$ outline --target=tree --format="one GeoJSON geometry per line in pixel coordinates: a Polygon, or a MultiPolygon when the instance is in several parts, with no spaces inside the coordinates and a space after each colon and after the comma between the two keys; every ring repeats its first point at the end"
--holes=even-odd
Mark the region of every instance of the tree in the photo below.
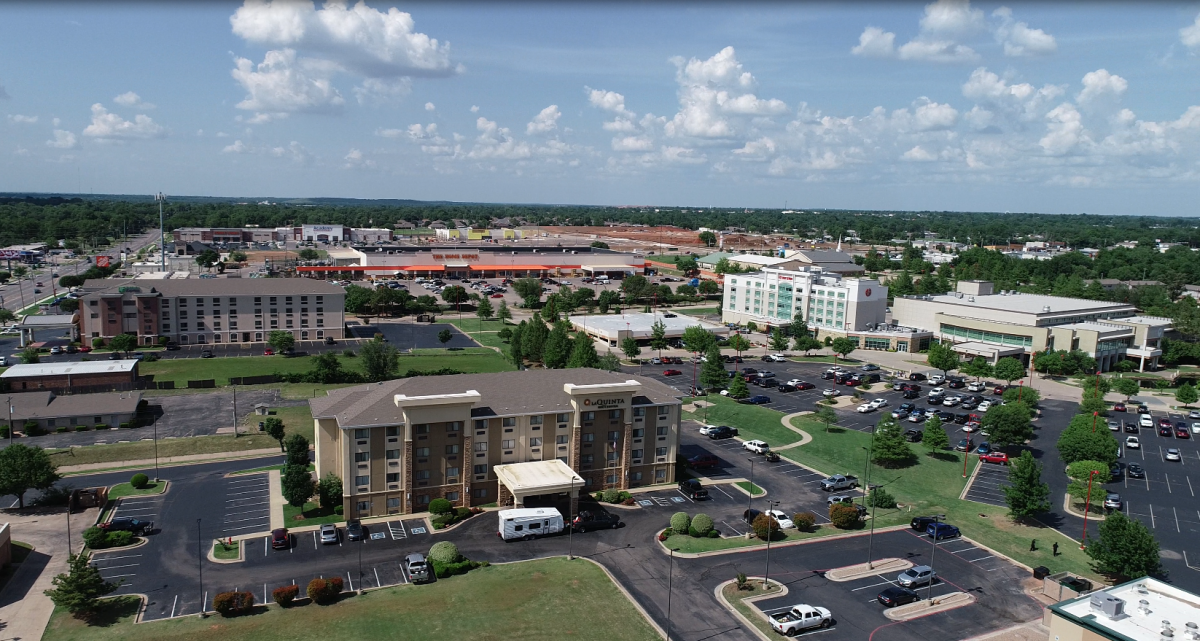
{"type": "Polygon", "coordinates": [[[1033,438],[1033,431],[1028,408],[1022,403],[1011,403],[992,408],[984,416],[982,422],[982,428],[988,432],[988,439],[992,445],[1002,448],[1015,445],[1020,445],[1033,438]]]}
{"type": "Polygon", "coordinates": [[[555,323],[548,337],[543,350],[543,363],[547,368],[560,369],[566,365],[573,349],[572,341],[568,332],[569,324],[565,321],[560,321],[555,323]]]}
{"type": "Polygon", "coordinates": [[[644,276],[634,275],[623,279],[620,286],[620,290],[624,295],[627,304],[633,304],[645,296],[649,287],[649,282],[644,276]]]}
{"type": "Polygon", "coordinates": [[[40,358],[38,349],[33,347],[26,347],[21,353],[20,359],[22,364],[36,364],[40,362],[40,358]]]}
{"type": "Polygon", "coordinates": [[[614,372],[620,371],[621,365],[619,358],[610,350],[607,350],[605,355],[600,357],[597,368],[605,371],[614,372]]]}
{"type": "Polygon", "coordinates": [[[23,279],[29,272],[28,268],[22,266],[18,266],[12,269],[13,275],[19,280],[23,279]]]}
{"type": "Polygon", "coordinates": [[[307,375],[309,381],[324,384],[332,384],[345,382],[347,375],[342,367],[341,362],[335,354],[328,352],[312,357],[313,368],[307,375]]]}
{"type": "Polygon", "coordinates": [[[728,397],[736,399],[740,399],[749,397],[750,393],[746,384],[744,377],[739,373],[733,377],[728,387],[728,397]]]}
{"type": "Polygon", "coordinates": [[[825,424],[826,426],[826,432],[830,432],[830,426],[837,424],[839,418],[836,412],[830,407],[821,404],[812,414],[813,418],[825,424]]]}
{"type": "Polygon", "coordinates": [[[284,445],[285,433],[285,426],[281,419],[274,417],[268,417],[264,422],[264,432],[272,438],[278,441],[282,452],[286,452],[284,445]]]}
{"type": "Polygon", "coordinates": [[[82,286],[84,282],[84,279],[75,275],[66,275],[59,279],[59,286],[65,289],[70,289],[76,287],[82,286]]]}
{"type": "Polygon", "coordinates": [[[293,349],[295,342],[295,338],[292,332],[280,330],[273,330],[268,335],[268,344],[276,351],[280,353],[285,353],[293,349]]]}
{"type": "Polygon", "coordinates": [[[361,358],[365,377],[370,382],[378,382],[394,378],[398,372],[399,364],[399,351],[379,338],[361,344],[359,354],[361,358]]]}
{"type": "Polygon", "coordinates": [[[114,336],[109,343],[112,350],[127,354],[137,348],[137,336],[126,333],[122,333],[114,336]]]}
{"type": "Polygon", "coordinates": [[[64,608],[78,619],[89,619],[99,607],[100,599],[120,588],[120,582],[110,582],[104,580],[98,567],[90,563],[90,556],[83,554],[69,554],[67,573],[57,575],[52,580],[53,589],[45,590],[44,594],[49,597],[56,606],[64,608]]]}
{"type": "Polygon", "coordinates": [[[993,375],[993,367],[987,361],[987,359],[981,356],[977,356],[962,366],[959,370],[965,375],[979,379],[993,375]]]}
{"type": "Polygon", "coordinates": [[[589,246],[593,248],[604,249],[610,249],[610,247],[607,243],[600,241],[593,241],[589,246]]]}
{"type": "Polygon", "coordinates": [[[489,299],[487,298],[481,298],[477,306],[476,312],[476,316],[482,321],[490,320],[494,316],[495,311],[489,299]]]}
{"type": "Polygon", "coordinates": [[[1088,499],[1089,491],[1089,479],[1091,488],[1090,494],[1093,503],[1101,503],[1105,492],[1103,486],[1111,480],[1110,473],[1110,464],[1102,461],[1082,460],[1071,463],[1067,467],[1067,475],[1070,480],[1067,490],[1068,495],[1076,498],[1081,503],[1088,499]]]}
{"type": "Polygon", "coordinates": [[[931,426],[932,418],[926,424],[923,430],[922,444],[928,450],[930,455],[941,452],[950,446],[949,438],[939,419],[936,424],[931,426]]]}
{"type": "Polygon", "coordinates": [[[698,234],[698,239],[707,247],[712,247],[716,245],[718,241],[716,234],[711,231],[703,231],[698,234]]]}
{"type": "Polygon", "coordinates": [[[844,358],[856,349],[856,345],[854,341],[846,337],[840,337],[833,340],[830,346],[834,352],[844,358]]]}
{"type": "Polygon", "coordinates": [[[997,378],[1005,381],[1006,386],[1012,383],[1010,382],[1025,377],[1025,368],[1021,361],[1013,357],[1005,357],[998,360],[994,368],[993,374],[997,378]]]}
{"type": "Polygon", "coordinates": [[[757,537],[763,540],[773,539],[775,535],[779,530],[779,524],[777,520],[765,513],[759,513],[754,519],[751,526],[757,537]]]}
{"type": "Polygon", "coordinates": [[[219,262],[220,258],[218,253],[216,251],[209,249],[202,252],[196,256],[195,261],[198,265],[205,269],[210,269],[219,262]]]}
{"type": "Polygon", "coordinates": [[[9,323],[16,320],[16,316],[14,312],[5,308],[0,308],[0,322],[9,323]]]}
{"type": "Polygon", "coordinates": [[[694,256],[686,255],[675,256],[675,262],[676,268],[680,270],[685,276],[693,275],[699,271],[698,261],[694,256]]]}
{"type": "Polygon", "coordinates": [[[317,484],[316,489],[320,506],[325,509],[332,509],[334,506],[342,504],[343,486],[342,480],[332,472],[328,472],[317,484]]]}
{"type": "Polygon", "coordinates": [[[314,491],[314,485],[306,463],[302,466],[298,465],[287,465],[283,468],[281,478],[281,490],[284,498],[293,508],[302,508],[313,495],[314,491]]]}
{"type": "Polygon", "coordinates": [[[727,348],[734,349],[738,356],[752,347],[748,340],[740,334],[735,334],[728,339],[727,348]]]}
{"type": "Polygon", "coordinates": [[[452,332],[448,328],[440,330],[437,336],[439,342],[443,345],[449,342],[453,337],[452,332]]]}
{"type": "Polygon", "coordinates": [[[515,280],[512,285],[513,290],[523,299],[526,307],[535,308],[540,301],[542,293],[542,284],[538,279],[532,278],[524,278],[515,280]]]}
{"type": "Polygon", "coordinates": [[[521,365],[524,359],[523,344],[523,338],[522,336],[528,325],[526,321],[522,322],[510,330],[509,355],[513,362],[519,366],[521,365]]]}
{"type": "Polygon", "coordinates": [[[818,350],[823,348],[823,344],[818,340],[810,336],[806,334],[795,337],[793,347],[795,350],[804,352],[807,357],[812,350],[818,350]]]}
{"type": "Polygon", "coordinates": [[[309,464],[309,443],[306,437],[301,434],[292,434],[285,439],[286,464],[307,467],[309,464]]]}
{"type": "Polygon", "coordinates": [[[699,284],[698,289],[699,293],[707,297],[720,293],[720,286],[715,281],[709,280],[702,280],[699,284]]]}
{"type": "Polygon", "coordinates": [[[682,337],[682,341],[686,350],[695,353],[707,353],[709,346],[715,344],[716,340],[712,333],[706,330],[700,325],[686,327],[682,337]]]}
{"type": "Polygon", "coordinates": [[[839,529],[847,529],[852,528],[858,525],[860,521],[860,514],[857,507],[854,505],[838,502],[829,507],[829,519],[834,526],[839,529]]]}
{"type": "Polygon", "coordinates": [[[1135,379],[1119,378],[1113,382],[1113,389],[1124,396],[1128,402],[1131,397],[1137,394],[1140,389],[1139,383],[1135,379]]]}
{"type": "Polygon", "coordinates": [[[464,287],[456,285],[452,285],[444,288],[441,292],[441,296],[443,300],[451,305],[456,305],[468,301],[468,296],[464,287]]]}
{"type": "Polygon", "coordinates": [[[45,450],[39,447],[27,446],[21,443],[15,443],[0,451],[0,495],[15,495],[18,499],[18,508],[24,508],[24,495],[29,489],[46,490],[61,478],[45,450]]]}
{"type": "Polygon", "coordinates": [[[1079,408],[1080,413],[1091,415],[1096,414],[1103,416],[1108,416],[1108,405],[1104,398],[1104,391],[1086,387],[1083,391],[1082,398],[1079,408]]]}
{"type": "Polygon", "coordinates": [[[1041,481],[1042,465],[1034,459],[1027,449],[1017,458],[1010,460],[1008,476],[1010,486],[1002,487],[1009,510],[1009,515],[1014,519],[1028,518],[1051,509],[1049,501],[1050,490],[1049,485],[1041,481]]]}
{"type": "Polygon", "coordinates": [[[700,373],[700,383],[702,387],[712,390],[718,389],[723,387],[729,379],[721,359],[718,346],[714,343],[707,352],[700,373]]]}
{"type": "Polygon", "coordinates": [[[651,330],[650,347],[658,352],[660,357],[662,349],[666,348],[668,344],[667,340],[665,336],[666,330],[665,325],[661,320],[656,318],[655,322],[652,325],[651,330]]]}
{"type": "Polygon", "coordinates": [[[550,330],[536,313],[530,319],[521,335],[521,351],[525,359],[539,362],[543,360],[543,352],[545,344],[549,336],[550,330]]]}
{"type": "Polygon", "coordinates": [[[873,462],[885,468],[893,468],[911,465],[915,460],[915,456],[908,443],[905,439],[897,421],[889,416],[886,416],[879,421],[873,434],[871,452],[873,462]]]}
{"type": "Polygon", "coordinates": [[[1184,405],[1185,408],[1190,407],[1191,404],[1196,402],[1200,398],[1195,387],[1190,383],[1186,383],[1177,388],[1175,396],[1176,401],[1184,405]]]}
{"type": "Polygon", "coordinates": [[[596,352],[594,342],[591,337],[584,333],[580,332],[574,338],[570,357],[566,366],[569,368],[594,368],[598,367],[600,359],[596,352]]]}
{"type": "Polygon", "coordinates": [[[248,258],[247,254],[244,251],[236,250],[229,254],[229,260],[233,262],[242,263],[246,262],[248,258]]]}
{"type": "Polygon", "coordinates": [[[944,376],[948,376],[950,371],[957,370],[960,366],[960,360],[958,354],[950,347],[941,343],[934,342],[930,344],[927,356],[927,362],[929,366],[942,371],[944,376]]]}
{"type": "Polygon", "coordinates": [[[306,248],[298,251],[298,257],[302,260],[308,260],[306,261],[316,260],[320,257],[320,253],[316,250],[311,248],[306,248]]]}
{"type": "Polygon", "coordinates": [[[789,342],[788,337],[781,328],[776,327],[773,331],[770,338],[770,345],[771,349],[777,352],[782,352],[788,349],[789,342]]]}
{"type": "Polygon", "coordinates": [[[1059,437],[1056,446],[1063,461],[1069,464],[1076,461],[1087,460],[1101,461],[1110,466],[1117,461],[1118,443],[1104,426],[1093,429],[1094,416],[1081,414],[1075,417],[1059,437]]]}
{"type": "Polygon", "coordinates": [[[620,348],[628,360],[634,360],[641,352],[640,348],[636,340],[631,336],[627,336],[620,342],[620,348]]]}
{"type": "Polygon", "coordinates": [[[1160,573],[1161,567],[1159,546],[1153,535],[1141,522],[1129,518],[1118,510],[1109,514],[1099,526],[1099,539],[1087,545],[1086,552],[1093,561],[1093,569],[1100,573],[1119,577],[1122,582],[1160,573]]]}
{"type": "Polygon", "coordinates": [[[1035,389],[1019,386],[1015,388],[1006,389],[1002,397],[1005,403],[1022,403],[1029,409],[1032,415],[1033,411],[1038,405],[1040,401],[1040,392],[1035,389]]]}
{"type": "Polygon", "coordinates": [[[559,306],[560,296],[557,294],[550,294],[547,298],[540,312],[540,314],[545,321],[549,323],[555,323],[559,318],[559,306]]]}
{"type": "Polygon", "coordinates": [[[376,291],[368,288],[355,285],[350,285],[345,288],[345,296],[344,305],[345,311],[352,313],[369,313],[372,309],[376,291]]]}
{"type": "Polygon", "coordinates": [[[502,299],[496,312],[496,318],[503,323],[512,320],[512,314],[505,301],[502,299]]]}

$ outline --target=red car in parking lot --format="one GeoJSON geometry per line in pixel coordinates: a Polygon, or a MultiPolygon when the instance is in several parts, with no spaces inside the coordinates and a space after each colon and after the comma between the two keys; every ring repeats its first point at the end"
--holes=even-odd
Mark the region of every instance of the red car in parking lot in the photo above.
{"type": "Polygon", "coordinates": [[[811,383],[807,382],[800,382],[795,385],[797,390],[803,390],[814,389],[815,385],[811,383]]]}
{"type": "Polygon", "coordinates": [[[674,369],[668,369],[663,371],[663,376],[672,376],[681,375],[682,371],[674,369]]]}
{"type": "Polygon", "coordinates": [[[1113,411],[1118,412],[1127,412],[1127,408],[1124,403],[1118,402],[1113,407],[1113,411]]]}
{"type": "Polygon", "coordinates": [[[279,528],[272,531],[271,538],[272,549],[286,549],[290,547],[290,536],[287,528],[279,528]]]}
{"type": "Polygon", "coordinates": [[[980,460],[984,462],[1001,464],[1003,465],[1007,465],[1009,460],[1008,456],[1005,452],[991,451],[987,453],[980,455],[980,460]]]}

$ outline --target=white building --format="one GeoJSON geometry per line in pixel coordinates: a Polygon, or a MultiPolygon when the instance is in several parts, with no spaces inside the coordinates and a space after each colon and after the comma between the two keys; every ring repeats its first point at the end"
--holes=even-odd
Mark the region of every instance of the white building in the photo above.
{"type": "Polygon", "coordinates": [[[884,323],[887,304],[887,288],[873,279],[845,278],[817,267],[795,270],[766,267],[760,272],[726,276],[722,312],[723,320],[728,323],[745,324],[752,321],[760,326],[774,327],[790,325],[796,313],[802,311],[810,329],[843,334],[852,331],[864,331],[884,323]]]}

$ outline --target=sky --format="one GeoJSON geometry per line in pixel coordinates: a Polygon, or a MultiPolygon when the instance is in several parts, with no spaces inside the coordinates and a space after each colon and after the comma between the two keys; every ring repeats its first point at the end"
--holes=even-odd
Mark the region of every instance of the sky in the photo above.
{"type": "Polygon", "coordinates": [[[1200,3],[983,3],[940,0],[936,2],[840,3],[344,3],[266,2],[0,3],[0,192],[123,193],[244,197],[336,197],[566,204],[985,211],[1197,216],[1200,191],[1200,3]]]}

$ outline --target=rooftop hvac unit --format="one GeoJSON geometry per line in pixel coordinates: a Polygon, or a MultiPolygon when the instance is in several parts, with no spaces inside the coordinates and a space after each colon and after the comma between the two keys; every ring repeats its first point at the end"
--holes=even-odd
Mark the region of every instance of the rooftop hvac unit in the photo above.
{"type": "Polygon", "coordinates": [[[1043,309],[1043,313],[1049,313],[1051,310],[1050,306],[1044,306],[1043,309]]]}
{"type": "Polygon", "coordinates": [[[970,296],[969,298],[968,296],[968,302],[975,302],[975,298],[974,296],[970,296]]]}
{"type": "Polygon", "coordinates": [[[1115,620],[1124,616],[1124,600],[1104,592],[1097,592],[1092,595],[1090,601],[1091,609],[1101,611],[1110,619],[1115,620]]]}

